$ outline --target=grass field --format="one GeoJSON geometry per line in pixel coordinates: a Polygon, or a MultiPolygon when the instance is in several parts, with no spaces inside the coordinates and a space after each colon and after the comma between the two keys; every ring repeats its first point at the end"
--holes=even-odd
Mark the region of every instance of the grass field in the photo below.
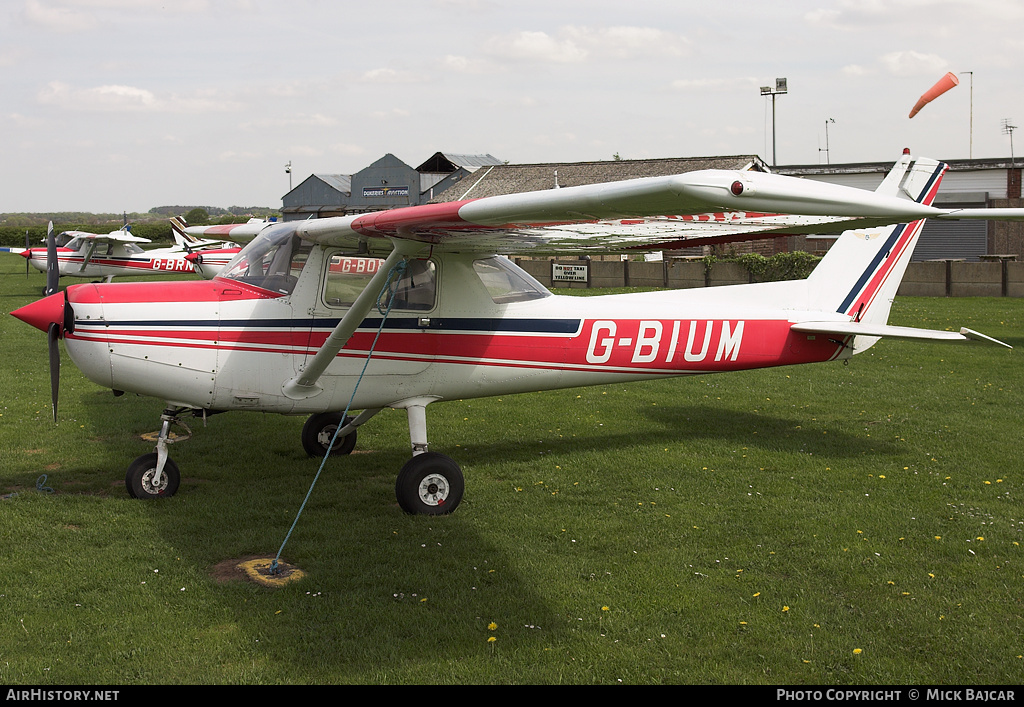
{"type": "Polygon", "coordinates": [[[355,454],[329,462],[281,556],[307,573],[302,580],[275,590],[233,577],[228,570],[244,557],[277,553],[319,466],[298,444],[302,418],[237,413],[195,422],[193,439],[171,449],[184,477],[177,497],[155,503],[131,500],[122,485],[126,464],[153,447],[139,436],[157,429],[163,402],[126,395],[116,398],[87,381],[64,359],[59,424],[51,422],[45,336],[6,314],[37,297],[44,279],[13,257],[0,262],[0,684],[653,684],[1020,684],[1024,675],[1024,528],[1022,448],[1024,300],[899,298],[891,322],[933,328],[969,326],[1017,347],[883,342],[847,365],[831,364],[447,403],[428,409],[432,447],[459,460],[467,477],[467,496],[455,515],[437,518],[406,516],[394,501],[394,477],[409,452],[405,414],[387,410],[362,429],[355,454]]]}

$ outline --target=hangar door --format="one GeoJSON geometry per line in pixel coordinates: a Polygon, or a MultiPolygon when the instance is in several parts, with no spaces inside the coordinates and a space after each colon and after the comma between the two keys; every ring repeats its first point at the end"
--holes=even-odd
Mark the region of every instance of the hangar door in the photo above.
{"type": "Polygon", "coordinates": [[[955,220],[941,221],[931,219],[926,221],[918,244],[912,256],[912,262],[946,259],[962,259],[968,261],[979,261],[979,256],[987,254],[987,241],[988,221],[959,221],[955,220]]]}

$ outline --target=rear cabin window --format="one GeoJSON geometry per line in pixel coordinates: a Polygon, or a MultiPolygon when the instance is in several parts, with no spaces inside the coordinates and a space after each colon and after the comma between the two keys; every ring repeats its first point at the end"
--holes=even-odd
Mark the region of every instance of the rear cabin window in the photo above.
{"type": "MultiPolygon", "coordinates": [[[[383,259],[334,254],[330,257],[324,293],[324,303],[331,307],[349,308],[384,263],[383,259]]],[[[409,260],[405,272],[398,284],[392,308],[402,310],[427,311],[434,307],[436,292],[435,264],[428,260],[409,260]]],[[[373,293],[375,297],[380,293],[373,293]]]]}

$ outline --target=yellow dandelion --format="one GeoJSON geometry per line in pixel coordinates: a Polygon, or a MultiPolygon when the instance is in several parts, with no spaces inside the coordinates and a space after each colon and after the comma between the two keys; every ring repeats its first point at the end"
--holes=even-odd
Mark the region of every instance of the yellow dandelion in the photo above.
{"type": "Polygon", "coordinates": [[[495,631],[498,627],[498,626],[495,622],[491,622],[488,626],[488,630],[493,631],[495,631]]]}
{"type": "Polygon", "coordinates": [[[496,637],[492,636],[489,636],[487,640],[488,643],[492,643],[496,641],[496,637]]]}
{"type": "Polygon", "coordinates": [[[783,606],[782,610],[783,612],[787,612],[789,611],[789,607],[787,606],[783,606]]]}
{"type": "Polygon", "coordinates": [[[862,649],[861,648],[857,648],[853,649],[853,655],[858,655],[862,653],[862,649]]]}
{"type": "Polygon", "coordinates": [[[609,611],[609,607],[607,606],[602,606],[601,609],[601,611],[609,611]]]}

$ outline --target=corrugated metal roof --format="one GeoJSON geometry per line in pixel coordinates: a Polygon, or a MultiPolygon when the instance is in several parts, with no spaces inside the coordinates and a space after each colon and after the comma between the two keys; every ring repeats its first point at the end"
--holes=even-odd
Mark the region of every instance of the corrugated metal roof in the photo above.
{"type": "Polygon", "coordinates": [[[335,174],[315,174],[314,176],[323,181],[333,188],[340,192],[348,194],[351,192],[351,175],[335,174]]]}
{"type": "Polygon", "coordinates": [[[444,152],[443,155],[454,164],[465,168],[471,171],[482,166],[486,166],[502,164],[502,160],[496,158],[489,154],[458,154],[444,152]]]}
{"type": "Polygon", "coordinates": [[[489,154],[470,154],[437,152],[416,168],[419,172],[434,173],[450,173],[461,167],[471,172],[476,170],[483,166],[501,164],[502,161],[489,154]]]}

